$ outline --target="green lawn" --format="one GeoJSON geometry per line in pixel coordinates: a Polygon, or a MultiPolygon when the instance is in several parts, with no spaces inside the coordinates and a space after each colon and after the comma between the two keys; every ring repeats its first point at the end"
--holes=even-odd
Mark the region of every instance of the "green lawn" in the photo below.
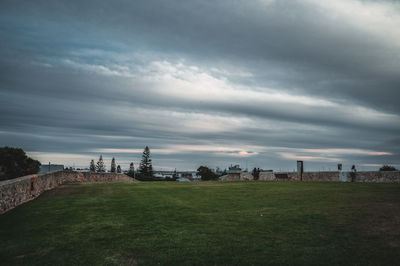
{"type": "Polygon", "coordinates": [[[216,265],[288,264],[311,265],[398,265],[400,261],[400,184],[325,183],[297,182],[252,182],[221,182],[179,183],[175,182],[72,184],[45,193],[35,200],[23,205],[0,216],[0,265],[22,264],[27,265],[148,265],[152,264],[167,265],[216,265]]]}

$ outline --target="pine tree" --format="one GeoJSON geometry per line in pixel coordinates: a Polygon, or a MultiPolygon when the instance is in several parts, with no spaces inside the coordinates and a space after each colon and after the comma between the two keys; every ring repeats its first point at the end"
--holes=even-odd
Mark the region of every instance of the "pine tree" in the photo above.
{"type": "Polygon", "coordinates": [[[119,164],[117,167],[117,173],[121,173],[121,168],[119,164]]]}
{"type": "Polygon", "coordinates": [[[132,161],[130,164],[129,173],[128,171],[127,175],[133,178],[135,177],[134,168],[134,164],[132,161]]]}
{"type": "Polygon", "coordinates": [[[142,176],[143,175],[145,177],[153,177],[152,161],[150,157],[150,150],[148,146],[146,146],[143,152],[142,156],[142,160],[140,164],[139,170],[142,176]]]}
{"type": "Polygon", "coordinates": [[[113,156],[111,163],[111,172],[114,173],[116,172],[116,166],[115,159],[113,156]]]}
{"type": "Polygon", "coordinates": [[[105,171],[105,167],[102,156],[101,154],[100,156],[96,166],[96,172],[100,173],[104,173],[105,171]]]}
{"type": "Polygon", "coordinates": [[[96,167],[94,161],[95,160],[91,160],[90,165],[90,172],[95,172],[96,171],[96,167]]]}

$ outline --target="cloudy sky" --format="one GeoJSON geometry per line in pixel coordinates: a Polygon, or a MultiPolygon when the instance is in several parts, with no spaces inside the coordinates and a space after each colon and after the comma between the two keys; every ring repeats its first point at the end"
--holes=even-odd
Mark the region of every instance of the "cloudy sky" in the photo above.
{"type": "Polygon", "coordinates": [[[47,1],[2,0],[0,6],[0,146],[20,147],[43,163],[61,163],[69,166],[88,167],[90,161],[103,154],[108,164],[112,156],[125,170],[131,161],[137,163],[145,146],[150,146],[155,169],[195,169],[201,165],[224,168],[232,164],[278,170],[294,170],[297,160],[304,160],[306,170],[333,170],[340,161],[346,169],[355,163],[359,169],[375,169],[384,163],[400,166],[400,4],[396,1],[337,0],[333,1],[303,0],[206,1],[202,0],[162,1],[94,1],[89,0],[47,1]]]}

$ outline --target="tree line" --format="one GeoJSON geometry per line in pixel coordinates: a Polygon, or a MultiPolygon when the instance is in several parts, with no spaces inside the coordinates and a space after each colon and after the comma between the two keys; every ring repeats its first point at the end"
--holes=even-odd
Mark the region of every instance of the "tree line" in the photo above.
{"type": "MultiPolygon", "coordinates": [[[[27,156],[25,152],[20,148],[0,147],[0,181],[20,177],[26,175],[38,173],[41,165],[39,161],[33,159],[27,156]]],[[[131,162],[127,175],[142,180],[158,180],[160,179],[155,179],[153,173],[152,160],[150,156],[150,150],[148,146],[146,146],[142,155],[142,159],[137,172],[135,170],[133,162],[131,162]]],[[[223,172],[218,171],[214,172],[206,166],[201,166],[197,169],[197,173],[201,178],[203,180],[217,180],[219,176],[226,174],[226,170],[223,172]]],[[[90,165],[90,171],[102,173],[106,172],[106,168],[101,154],[99,159],[96,164],[92,159],[90,165]]],[[[111,172],[118,173],[122,172],[121,166],[116,164],[115,158],[113,156],[111,163],[111,172]]],[[[393,165],[383,165],[378,171],[399,171],[393,165]]],[[[253,168],[253,176],[258,179],[260,169],[253,168]]],[[[176,173],[175,178],[176,180],[176,173]]]]}
{"type": "MultiPolygon", "coordinates": [[[[141,180],[150,180],[154,179],[153,173],[152,160],[150,154],[150,150],[148,146],[146,146],[142,154],[142,158],[137,173],[135,173],[134,163],[132,161],[130,164],[129,170],[127,174],[129,176],[141,180]]],[[[102,155],[100,155],[99,159],[95,165],[94,160],[91,160],[89,170],[92,172],[102,173],[106,172],[106,168],[103,159],[102,155]]],[[[114,156],[111,161],[111,165],[110,172],[115,173],[121,173],[122,171],[121,166],[116,164],[114,156]]]]}

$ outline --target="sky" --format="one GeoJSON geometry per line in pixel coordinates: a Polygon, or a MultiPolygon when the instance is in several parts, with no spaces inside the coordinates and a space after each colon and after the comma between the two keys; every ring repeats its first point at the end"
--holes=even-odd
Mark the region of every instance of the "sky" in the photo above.
{"type": "Polygon", "coordinates": [[[97,160],[102,153],[108,167],[113,156],[124,170],[133,161],[137,166],[145,145],[150,147],[154,168],[161,170],[194,170],[201,165],[224,168],[234,163],[250,169],[254,167],[279,171],[294,171],[297,160],[304,160],[305,170],[335,170],[339,162],[348,170],[354,163],[359,170],[376,170],[383,164],[400,165],[400,5],[399,1],[340,0],[330,1],[308,0],[288,0],[220,1],[190,0],[97,1],[92,0],[42,1],[1,0],[0,5],[0,145],[23,148],[29,155],[45,164],[49,162],[78,167],[88,167],[91,159],[97,160]]]}

